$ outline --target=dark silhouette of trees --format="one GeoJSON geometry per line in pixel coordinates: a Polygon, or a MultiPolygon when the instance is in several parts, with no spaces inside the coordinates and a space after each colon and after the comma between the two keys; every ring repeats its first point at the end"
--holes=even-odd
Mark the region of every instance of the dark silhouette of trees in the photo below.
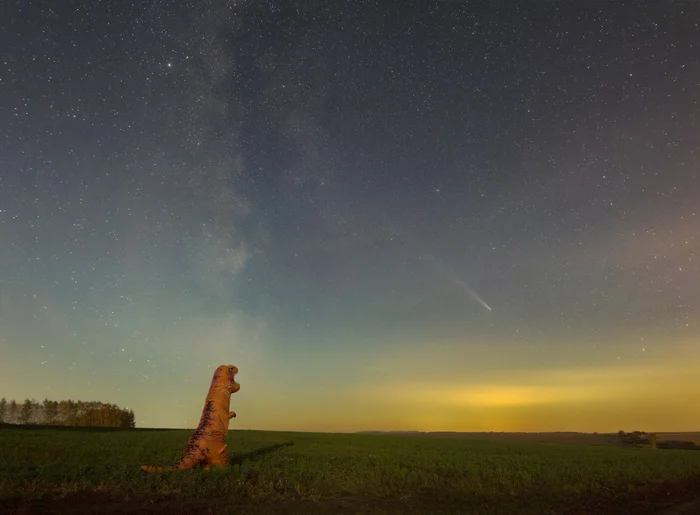
{"type": "Polygon", "coordinates": [[[74,418],[71,414],[71,410],[73,405],[72,400],[70,406],[68,401],[63,400],[59,402],[59,408],[58,419],[64,422],[65,425],[74,425],[72,419],[74,418]]]}
{"type": "Polygon", "coordinates": [[[11,400],[8,406],[7,414],[4,420],[9,423],[16,423],[18,416],[18,408],[17,404],[15,400],[11,400]]]}
{"type": "Polygon", "coordinates": [[[13,400],[8,403],[4,398],[0,402],[0,422],[11,423],[92,427],[135,427],[135,416],[132,410],[123,409],[113,404],[98,402],[89,402],[68,400],[56,401],[45,399],[40,403],[27,398],[20,406],[13,400]]]}
{"type": "Polygon", "coordinates": [[[135,416],[133,410],[122,410],[120,413],[120,423],[121,421],[120,427],[128,427],[132,428],[135,427],[135,416]]]}
{"type": "Polygon", "coordinates": [[[664,440],[660,441],[656,433],[646,433],[642,431],[634,431],[630,433],[625,433],[621,430],[618,434],[618,443],[625,445],[630,445],[638,447],[648,445],[654,449],[672,449],[695,450],[700,450],[700,446],[691,441],[664,440]]]}
{"type": "Polygon", "coordinates": [[[43,402],[43,420],[46,425],[54,425],[58,417],[58,402],[49,400],[45,398],[43,402]]]}
{"type": "Polygon", "coordinates": [[[30,399],[26,399],[22,405],[20,410],[19,421],[22,424],[28,424],[30,421],[33,413],[34,407],[34,403],[30,399]]]}
{"type": "Polygon", "coordinates": [[[656,447],[660,449],[667,449],[690,450],[700,450],[700,446],[691,441],[667,440],[669,441],[665,441],[657,442],[656,447]]]}

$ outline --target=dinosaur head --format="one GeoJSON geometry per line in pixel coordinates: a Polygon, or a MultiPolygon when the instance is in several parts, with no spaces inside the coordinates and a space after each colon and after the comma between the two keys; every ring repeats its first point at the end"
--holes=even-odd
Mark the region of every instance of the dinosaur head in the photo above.
{"type": "Polygon", "coordinates": [[[235,376],[238,372],[238,368],[233,365],[222,365],[217,368],[215,375],[215,380],[225,384],[232,394],[240,390],[240,386],[235,380],[235,376]]]}

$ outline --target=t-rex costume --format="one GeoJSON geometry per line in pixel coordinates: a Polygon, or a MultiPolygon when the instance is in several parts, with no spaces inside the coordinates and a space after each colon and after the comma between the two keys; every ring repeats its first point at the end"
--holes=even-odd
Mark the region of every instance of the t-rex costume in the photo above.
{"type": "Polygon", "coordinates": [[[230,395],[240,390],[240,385],[234,381],[238,368],[232,365],[221,365],[215,371],[205,402],[199,424],[185,447],[183,455],[176,467],[167,467],[141,466],[142,470],[147,472],[181,470],[195,467],[200,464],[206,469],[213,467],[224,467],[228,465],[228,454],[226,442],[229,419],[236,417],[235,411],[229,411],[230,395]]]}

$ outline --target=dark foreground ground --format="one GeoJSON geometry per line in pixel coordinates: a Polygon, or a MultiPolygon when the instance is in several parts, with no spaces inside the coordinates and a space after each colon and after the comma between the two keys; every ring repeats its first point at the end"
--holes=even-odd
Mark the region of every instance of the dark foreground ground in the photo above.
{"type": "Polygon", "coordinates": [[[327,498],[316,501],[296,501],[256,502],[251,500],[233,502],[225,499],[201,500],[180,500],[175,496],[142,496],[124,497],[94,492],[81,492],[39,500],[18,500],[5,504],[0,513],[23,514],[64,514],[68,513],[143,514],[322,514],[330,513],[347,514],[458,513],[466,514],[495,513],[537,513],[593,515],[598,514],[681,515],[700,515],[700,478],[672,483],[642,485],[632,494],[617,495],[613,493],[561,504],[546,511],[533,510],[533,505],[523,505],[517,502],[504,503],[485,508],[472,507],[470,499],[460,499],[459,494],[448,498],[444,492],[423,492],[406,499],[368,498],[349,497],[327,498]]]}
{"type": "Polygon", "coordinates": [[[627,514],[700,515],[700,451],[657,450],[614,445],[614,439],[600,437],[600,445],[580,445],[570,433],[563,444],[561,435],[549,439],[542,435],[529,441],[502,433],[500,438],[442,438],[423,436],[371,435],[341,435],[239,431],[230,431],[231,466],[226,470],[206,472],[199,470],[147,475],[138,469],[141,464],[168,465],[174,463],[191,432],[172,430],[117,430],[5,428],[0,429],[0,514],[9,513],[166,513],[170,514],[203,513],[221,514],[300,513],[396,514],[400,513],[531,514],[627,514]]]}

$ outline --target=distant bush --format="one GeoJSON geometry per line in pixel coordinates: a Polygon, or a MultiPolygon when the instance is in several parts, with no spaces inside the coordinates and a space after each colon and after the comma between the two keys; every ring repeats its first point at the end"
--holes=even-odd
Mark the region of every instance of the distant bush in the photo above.
{"type": "Polygon", "coordinates": [[[661,441],[656,444],[657,448],[664,449],[692,450],[700,450],[700,446],[691,441],[686,441],[671,440],[667,441],[661,441]]]}
{"type": "Polygon", "coordinates": [[[631,445],[646,445],[650,444],[650,440],[643,431],[634,431],[630,433],[626,433],[623,431],[618,431],[618,441],[620,444],[631,445]]]}
{"type": "Polygon", "coordinates": [[[635,431],[630,433],[626,433],[623,431],[619,431],[617,440],[619,444],[636,446],[647,445],[661,449],[697,450],[700,450],[700,446],[691,441],[681,441],[675,440],[659,441],[657,435],[653,433],[649,434],[639,431],[635,431]]]}

